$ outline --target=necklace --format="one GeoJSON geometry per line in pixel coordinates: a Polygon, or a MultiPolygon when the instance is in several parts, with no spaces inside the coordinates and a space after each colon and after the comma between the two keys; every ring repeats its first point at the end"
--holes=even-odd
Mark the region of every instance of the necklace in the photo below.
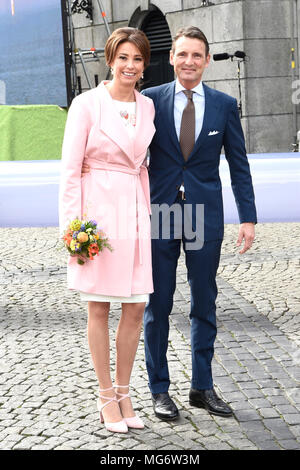
{"type": "Polygon", "coordinates": [[[128,112],[126,111],[128,110],[120,110],[120,113],[121,117],[125,118],[127,120],[129,116],[128,112]]]}

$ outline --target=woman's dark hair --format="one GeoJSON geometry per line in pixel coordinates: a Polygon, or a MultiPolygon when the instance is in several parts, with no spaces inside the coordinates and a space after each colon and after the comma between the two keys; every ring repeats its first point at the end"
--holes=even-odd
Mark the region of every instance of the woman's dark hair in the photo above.
{"type": "Polygon", "coordinates": [[[126,27],[116,29],[112,34],[111,34],[106,43],[105,48],[105,56],[107,64],[110,65],[114,61],[116,54],[117,49],[119,45],[125,42],[129,42],[135,45],[139,50],[143,58],[145,68],[149,65],[150,59],[150,44],[148,39],[144,32],[136,28],[126,27]]]}

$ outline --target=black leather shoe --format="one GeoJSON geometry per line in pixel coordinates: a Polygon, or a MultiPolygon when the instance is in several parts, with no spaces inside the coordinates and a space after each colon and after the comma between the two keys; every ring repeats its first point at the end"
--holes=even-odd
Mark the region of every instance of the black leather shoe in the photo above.
{"type": "Polygon", "coordinates": [[[171,420],[175,420],[179,416],[179,412],[177,407],[173,400],[172,400],[167,392],[166,393],[152,394],[153,407],[155,415],[160,419],[168,421],[171,420]]]}
{"type": "Polygon", "coordinates": [[[225,417],[229,417],[233,416],[233,411],[223,400],[219,398],[214,389],[214,388],[207,390],[201,390],[191,389],[189,395],[189,401],[190,405],[200,408],[204,408],[210,413],[214,415],[225,417]]]}

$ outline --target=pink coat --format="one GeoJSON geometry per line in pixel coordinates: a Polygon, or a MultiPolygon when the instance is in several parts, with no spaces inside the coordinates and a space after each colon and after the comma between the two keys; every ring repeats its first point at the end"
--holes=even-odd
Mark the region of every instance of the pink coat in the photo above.
{"type": "Polygon", "coordinates": [[[134,139],[129,137],[120,115],[103,81],[98,87],[82,94],[74,99],[68,113],[63,144],[59,208],[60,229],[61,233],[70,221],[77,217],[98,222],[98,227],[104,231],[114,249],[111,253],[107,248],[93,259],[82,265],[77,264],[76,258],[70,257],[68,263],[68,288],[90,293],[128,297],[134,294],[153,293],[151,254],[149,181],[147,168],[143,165],[148,147],[155,132],[154,121],[154,106],[152,100],[135,91],[136,105],[136,135],[134,139]],[[81,169],[84,160],[90,167],[90,172],[81,177],[81,169]]]}

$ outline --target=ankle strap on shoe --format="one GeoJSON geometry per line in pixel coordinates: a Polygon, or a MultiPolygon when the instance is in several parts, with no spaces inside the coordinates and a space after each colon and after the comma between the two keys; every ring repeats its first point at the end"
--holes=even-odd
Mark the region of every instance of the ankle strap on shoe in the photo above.
{"type": "MultiPolygon", "coordinates": [[[[103,408],[108,405],[114,401],[118,401],[117,400],[116,396],[112,397],[110,397],[99,394],[99,398],[106,400],[107,400],[107,402],[103,404],[100,404],[99,402],[100,410],[101,412],[103,408]]],[[[99,389],[100,392],[104,392],[106,391],[113,390],[114,388],[113,386],[105,389],[99,389]]]]}
{"type": "MultiPolygon", "coordinates": [[[[127,394],[119,393],[121,392],[117,392],[115,393],[121,397],[122,398],[117,398],[118,403],[119,402],[124,399],[129,397],[129,391],[127,394]]],[[[112,387],[117,388],[129,388],[129,385],[118,385],[116,384],[112,387]]]]}
{"type": "Polygon", "coordinates": [[[101,392],[108,391],[114,389],[114,386],[104,389],[101,389],[99,388],[100,393],[101,392]]]}

